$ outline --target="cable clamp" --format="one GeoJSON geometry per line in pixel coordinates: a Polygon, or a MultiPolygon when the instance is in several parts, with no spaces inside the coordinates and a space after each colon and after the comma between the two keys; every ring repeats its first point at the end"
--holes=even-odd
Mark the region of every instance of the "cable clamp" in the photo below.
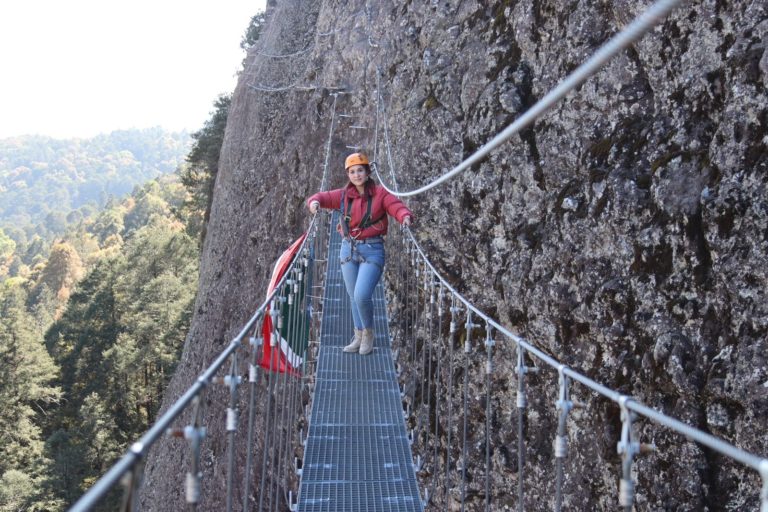
{"type": "Polygon", "coordinates": [[[565,367],[561,364],[558,369],[559,377],[559,397],[556,403],[556,409],[562,411],[562,414],[567,415],[576,405],[569,399],[569,381],[567,375],[565,375],[563,371],[565,367]]]}
{"type": "Polygon", "coordinates": [[[237,431],[238,413],[236,409],[231,408],[227,408],[226,430],[229,432],[233,432],[237,431]]]}
{"type": "Polygon", "coordinates": [[[634,499],[634,482],[631,480],[622,478],[620,481],[619,496],[619,503],[621,507],[631,507],[633,503],[634,499]]]}
{"type": "Polygon", "coordinates": [[[214,384],[225,385],[231,389],[235,388],[242,383],[242,376],[236,375],[231,375],[229,374],[222,377],[215,377],[211,380],[214,384]]]}
{"type": "Polygon", "coordinates": [[[556,458],[567,458],[568,454],[568,440],[567,436],[559,436],[559,435],[555,437],[555,445],[554,449],[556,458]]]}
{"type": "Polygon", "coordinates": [[[200,481],[201,473],[194,474],[191,472],[187,472],[186,476],[185,491],[186,498],[186,502],[190,504],[194,504],[198,503],[200,496],[200,481]]]}
{"type": "Polygon", "coordinates": [[[251,364],[249,364],[249,383],[253,383],[257,382],[257,374],[258,376],[257,369],[257,365],[251,364]]]}
{"type": "Polygon", "coordinates": [[[303,467],[301,468],[299,468],[298,463],[298,457],[294,457],[294,468],[295,474],[300,477],[301,477],[303,472],[303,467]]]}

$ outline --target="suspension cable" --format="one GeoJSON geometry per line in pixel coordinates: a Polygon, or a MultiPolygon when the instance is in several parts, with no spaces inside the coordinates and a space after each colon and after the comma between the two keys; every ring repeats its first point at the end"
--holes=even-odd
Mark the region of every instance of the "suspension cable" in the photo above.
{"type": "Polygon", "coordinates": [[[491,465],[490,445],[492,414],[492,405],[491,383],[493,368],[493,354],[492,350],[495,343],[493,336],[493,329],[491,325],[486,322],[486,337],[485,344],[487,353],[486,368],[485,396],[486,402],[485,435],[485,512],[490,512],[491,508],[491,501],[490,480],[492,468],[491,465]]]}
{"type": "Polygon", "coordinates": [[[252,462],[253,440],[255,436],[255,412],[256,394],[260,379],[262,373],[258,371],[257,360],[257,354],[261,351],[263,339],[258,337],[255,334],[249,338],[249,343],[251,347],[251,357],[249,365],[249,386],[248,427],[246,441],[246,469],[244,475],[243,490],[243,510],[250,510],[250,490],[252,466],[252,462]]]}
{"type": "Polygon", "coordinates": [[[442,388],[443,370],[442,366],[443,352],[443,345],[444,295],[444,289],[440,282],[438,293],[438,302],[437,349],[437,367],[435,377],[435,402],[434,415],[435,421],[433,439],[432,476],[430,486],[430,495],[434,495],[435,489],[437,485],[440,473],[439,468],[439,446],[438,437],[441,424],[440,417],[440,407],[442,396],[442,388]]]}
{"type": "Polygon", "coordinates": [[[361,10],[347,17],[337,28],[324,32],[317,33],[314,40],[308,44],[302,49],[291,53],[283,54],[275,54],[259,50],[253,50],[254,54],[268,58],[278,59],[289,58],[296,56],[301,55],[310,51],[317,45],[317,38],[327,37],[343,31],[350,20],[365,12],[361,10]]]}
{"type": "Polygon", "coordinates": [[[464,343],[464,363],[463,396],[463,430],[462,453],[462,468],[461,472],[462,476],[461,489],[461,508],[462,512],[465,510],[466,489],[468,449],[468,400],[469,390],[468,386],[469,376],[469,363],[471,351],[471,344],[472,330],[480,325],[472,323],[472,311],[467,311],[465,326],[466,337],[464,343]]]}
{"type": "Polygon", "coordinates": [[[593,56],[581,65],[568,76],[555,88],[535,104],[520,117],[469,157],[454,168],[428,184],[412,191],[404,192],[393,190],[382,184],[387,191],[399,197],[415,196],[439,185],[471,167],[512,136],[531,124],[560,100],[595,73],[613,57],[638,39],[665,18],[683,0],[659,0],[599,49],[593,56]]]}

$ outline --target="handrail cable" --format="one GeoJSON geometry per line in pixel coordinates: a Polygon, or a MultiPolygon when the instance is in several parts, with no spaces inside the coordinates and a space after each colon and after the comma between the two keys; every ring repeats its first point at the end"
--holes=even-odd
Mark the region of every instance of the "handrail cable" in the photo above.
{"type": "Polygon", "coordinates": [[[415,196],[432,189],[471,167],[512,136],[531,124],[560,100],[595,73],[615,55],[638,39],[666,17],[669,12],[683,0],[660,0],[639,16],[628,26],[606,43],[589,59],[577,68],[558,85],[510,125],[494,137],[473,154],[451,170],[424,186],[407,192],[401,192],[382,185],[387,191],[399,197],[415,196]]]}
{"type": "MultiPolygon", "coordinates": [[[[471,322],[471,314],[476,315],[489,326],[516,344],[519,351],[524,351],[557,370],[560,375],[578,382],[630,411],[645,417],[713,450],[757,471],[763,483],[760,495],[762,507],[760,512],[768,512],[768,458],[758,456],[649,407],[629,396],[623,395],[566,366],[520,336],[513,333],[487,315],[465,298],[441,275],[430,261],[416,239],[410,228],[404,226],[403,231],[407,234],[407,238],[430,271],[449,292],[467,309],[467,325],[477,326],[471,322]]],[[[394,180],[395,171],[388,131],[388,117],[384,115],[383,128],[389,168],[394,180]]],[[[676,4],[675,0],[658,2],[655,7],[661,4],[676,4]]],[[[381,175],[378,170],[377,166],[373,166],[374,172],[381,182],[381,175]]],[[[380,108],[385,109],[379,88],[376,96],[382,99],[380,108]]],[[[522,364],[522,373],[531,369],[522,364]]],[[[393,193],[400,196],[415,195],[415,193],[403,194],[393,193]]],[[[653,8],[646,12],[644,17],[648,17],[653,8]]],[[[455,325],[452,321],[452,334],[455,325]]],[[[637,21],[630,26],[637,25],[637,21]]]]}
{"type": "Polygon", "coordinates": [[[768,479],[768,458],[760,457],[741,449],[714,436],[694,428],[676,419],[659,412],[637,401],[607,387],[564,365],[523,338],[513,333],[484,313],[465,298],[442,277],[431,263],[411,232],[410,228],[403,228],[421,257],[430,269],[445,287],[470,311],[481,318],[500,333],[549,366],[614,402],[619,403],[626,399],[626,408],[667,427],[691,439],[758,471],[764,479],[768,479]]]}
{"type": "MultiPolygon", "coordinates": [[[[272,292],[256,311],[240,331],[207,369],[198,377],[196,381],[153,425],[137,442],[133,443],[127,453],[78,500],[71,508],[69,512],[78,512],[90,510],[120,479],[127,472],[146,454],[147,449],[153,445],[167,430],[173,420],[179,416],[200,392],[210,384],[213,377],[235,351],[242,346],[242,341],[258,321],[262,319],[265,311],[273,299],[280,291],[288,276],[287,271],[272,292]]],[[[297,256],[301,254],[307,242],[308,236],[302,243],[297,252],[297,256]]],[[[315,221],[314,217],[310,222],[309,231],[313,229],[315,221]]],[[[294,258],[292,265],[297,262],[299,258],[294,258]]]]}
{"type": "MultiPolygon", "coordinates": [[[[124,475],[132,471],[145,456],[148,450],[161,436],[167,432],[171,424],[200,394],[211,383],[214,376],[222,367],[229,357],[243,346],[243,341],[263,317],[266,310],[271,304],[274,310],[274,299],[281,293],[291,273],[290,269],[294,268],[302,259],[310,241],[315,239],[317,230],[318,216],[312,216],[307,229],[308,236],[304,239],[291,262],[290,267],[276,284],[273,290],[228,345],[186,391],[182,396],[175,401],[138,441],[134,442],[123,456],[77,500],[70,509],[70,512],[86,512],[94,506],[118,483],[124,475]]],[[[325,187],[327,181],[329,154],[335,116],[336,94],[331,111],[331,127],[329,131],[329,142],[326,147],[326,157],[320,186],[325,187]]],[[[255,350],[261,344],[255,337],[251,337],[250,343],[255,350]]],[[[252,364],[251,372],[255,372],[255,368],[252,364]]],[[[255,376],[251,377],[257,382],[255,376]]]]}

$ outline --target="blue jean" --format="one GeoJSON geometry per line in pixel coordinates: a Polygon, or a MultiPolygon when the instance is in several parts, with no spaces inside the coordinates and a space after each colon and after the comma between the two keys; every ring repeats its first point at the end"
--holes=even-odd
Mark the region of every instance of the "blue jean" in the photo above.
{"type": "Polygon", "coordinates": [[[353,244],[347,239],[342,239],[340,254],[341,269],[347,292],[351,300],[352,317],[356,329],[366,329],[373,328],[373,303],[372,296],[375,288],[382,275],[385,259],[384,243],[375,243],[357,242],[353,244]]]}

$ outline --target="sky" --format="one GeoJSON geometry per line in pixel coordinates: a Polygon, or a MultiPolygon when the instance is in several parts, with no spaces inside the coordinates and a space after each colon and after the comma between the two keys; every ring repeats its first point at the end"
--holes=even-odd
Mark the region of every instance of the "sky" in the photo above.
{"type": "Polygon", "coordinates": [[[264,10],[265,0],[133,0],[129,2],[105,0],[11,0],[0,3],[0,138],[29,134],[37,134],[60,138],[83,138],[120,129],[162,127],[171,131],[200,129],[208,118],[217,96],[233,91],[245,53],[239,45],[253,15],[264,10]]]}

